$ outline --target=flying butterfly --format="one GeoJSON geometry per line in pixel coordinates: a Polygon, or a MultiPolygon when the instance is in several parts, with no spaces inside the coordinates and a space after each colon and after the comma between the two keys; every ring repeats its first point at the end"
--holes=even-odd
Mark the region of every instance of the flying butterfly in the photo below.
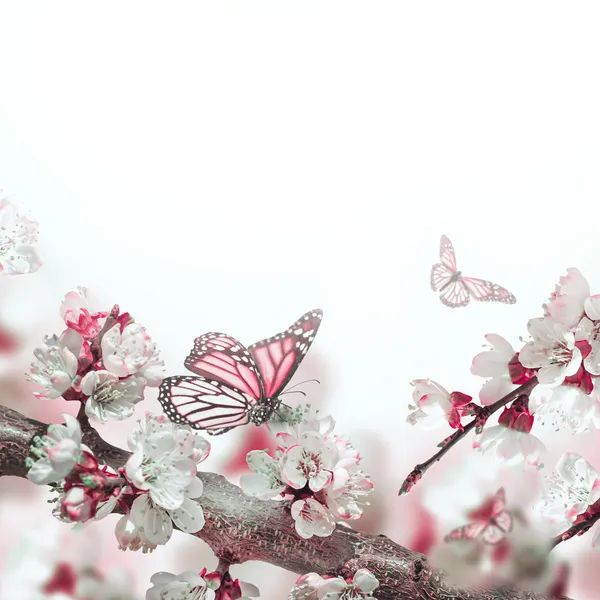
{"type": "Polygon", "coordinates": [[[493,545],[499,544],[512,529],[513,525],[513,519],[510,512],[506,509],[505,492],[503,488],[500,488],[493,497],[488,500],[480,507],[469,513],[468,518],[473,521],[469,524],[455,529],[445,536],[444,541],[448,542],[462,540],[481,540],[484,544],[493,545]]]}
{"type": "Polygon", "coordinates": [[[194,346],[183,365],[196,376],[175,376],[165,378],[161,384],[158,398],[167,416],[171,421],[190,425],[194,428],[205,430],[212,435],[219,435],[236,427],[252,423],[259,426],[269,421],[284,405],[279,397],[297,369],[312,344],[321,323],[323,311],[316,309],[306,313],[285,331],[251,345],[247,348],[234,338],[223,333],[211,332],[196,338],[194,346]]]}
{"type": "Polygon", "coordinates": [[[447,236],[442,235],[440,245],[440,262],[432,266],[430,281],[432,290],[440,293],[440,299],[443,304],[452,308],[468,306],[471,297],[480,302],[500,302],[513,305],[516,301],[515,296],[506,289],[492,282],[476,278],[464,277],[461,272],[457,270],[456,259],[453,245],[447,236]]]}

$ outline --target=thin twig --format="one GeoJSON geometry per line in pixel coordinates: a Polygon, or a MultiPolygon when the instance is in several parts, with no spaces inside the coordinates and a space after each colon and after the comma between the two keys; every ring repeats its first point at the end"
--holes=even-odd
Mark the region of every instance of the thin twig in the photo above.
{"type": "Polygon", "coordinates": [[[570,539],[576,536],[581,535],[588,531],[600,518],[600,512],[597,513],[586,515],[586,517],[565,531],[554,538],[551,545],[552,549],[562,542],[570,539]]]}
{"type": "Polygon", "coordinates": [[[445,454],[481,422],[482,415],[486,419],[505,405],[515,400],[520,396],[528,396],[531,392],[538,382],[537,377],[533,378],[509,393],[491,405],[481,408],[478,415],[461,430],[457,430],[443,442],[441,449],[425,462],[417,465],[404,481],[399,491],[399,496],[408,493],[421,478],[426,471],[436,462],[440,460],[445,454]]]}

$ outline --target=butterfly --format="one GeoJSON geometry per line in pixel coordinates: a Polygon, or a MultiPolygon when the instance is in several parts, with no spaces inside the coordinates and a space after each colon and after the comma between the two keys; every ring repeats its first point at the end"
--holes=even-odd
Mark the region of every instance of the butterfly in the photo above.
{"type": "Polygon", "coordinates": [[[282,405],[280,396],[311,346],[322,320],[322,310],[316,309],[306,313],[285,331],[255,343],[247,348],[231,336],[215,332],[207,333],[195,339],[194,346],[183,365],[196,376],[174,376],[165,378],[160,386],[158,398],[165,413],[171,421],[190,425],[194,428],[205,430],[212,435],[219,435],[236,427],[252,423],[259,426],[269,421],[279,410],[282,405]]]}
{"type": "Polygon", "coordinates": [[[516,301],[516,297],[506,289],[489,281],[475,278],[463,277],[461,272],[457,270],[455,252],[452,244],[447,236],[442,235],[440,245],[440,263],[433,265],[430,277],[431,288],[436,292],[440,292],[440,299],[443,304],[452,308],[468,306],[471,296],[476,300],[482,302],[500,302],[513,305],[516,301]]]}
{"type": "Polygon", "coordinates": [[[493,545],[499,544],[504,538],[506,534],[512,530],[513,524],[513,519],[510,513],[506,508],[504,488],[500,488],[493,497],[488,500],[480,507],[469,513],[468,517],[474,522],[455,529],[445,536],[444,541],[448,542],[462,540],[471,540],[480,539],[484,544],[493,545]]]}

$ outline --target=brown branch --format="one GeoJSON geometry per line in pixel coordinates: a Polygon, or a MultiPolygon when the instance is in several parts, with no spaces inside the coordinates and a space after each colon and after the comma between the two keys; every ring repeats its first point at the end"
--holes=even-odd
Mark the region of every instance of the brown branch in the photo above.
{"type": "Polygon", "coordinates": [[[399,491],[399,496],[408,493],[434,463],[438,461],[453,447],[461,440],[483,420],[487,420],[491,415],[510,402],[515,400],[520,396],[528,396],[539,381],[534,377],[494,403],[479,410],[479,414],[462,429],[457,430],[442,442],[441,449],[425,462],[417,465],[404,481],[399,491]]]}
{"type": "Polygon", "coordinates": [[[600,512],[592,513],[586,512],[579,516],[577,522],[564,532],[558,535],[553,539],[551,547],[554,548],[563,541],[566,541],[576,536],[582,535],[588,531],[600,518],[600,512]]]}
{"type": "MultiPolygon", "coordinates": [[[[451,599],[474,600],[551,600],[548,596],[504,588],[468,590],[453,588],[445,579],[442,573],[431,568],[425,556],[398,545],[383,535],[363,534],[340,524],[330,537],[303,540],[295,534],[290,513],[283,502],[258,500],[245,495],[240,488],[230,483],[222,476],[212,473],[199,473],[204,485],[201,502],[206,518],[206,525],[196,535],[208,544],[222,563],[236,564],[250,560],[267,562],[299,574],[314,572],[321,574],[351,576],[358,568],[367,568],[381,581],[375,597],[381,600],[447,600],[451,599]]],[[[26,476],[25,460],[33,437],[44,433],[47,425],[29,419],[6,407],[0,406],[0,475],[26,476]]],[[[116,469],[125,462],[129,453],[104,442],[88,423],[84,423],[84,436],[86,444],[100,457],[116,469]]]]}

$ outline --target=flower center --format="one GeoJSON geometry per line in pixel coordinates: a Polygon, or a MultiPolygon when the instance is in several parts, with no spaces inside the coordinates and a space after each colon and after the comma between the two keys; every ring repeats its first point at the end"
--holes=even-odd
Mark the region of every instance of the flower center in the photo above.
{"type": "Polygon", "coordinates": [[[311,479],[315,477],[319,474],[323,467],[322,457],[320,452],[314,453],[303,450],[297,469],[308,479],[311,479]]]}
{"type": "Polygon", "coordinates": [[[567,483],[562,477],[555,473],[548,477],[550,484],[548,491],[548,496],[553,502],[558,500],[565,504],[565,506],[574,504],[587,503],[589,496],[589,488],[583,483],[584,479],[577,474],[571,466],[566,468],[571,471],[575,480],[581,482],[578,484],[567,483]]]}
{"type": "Polygon", "coordinates": [[[98,404],[103,405],[109,404],[125,396],[124,392],[118,388],[113,386],[110,382],[105,382],[95,389],[92,397],[98,404]]]}

